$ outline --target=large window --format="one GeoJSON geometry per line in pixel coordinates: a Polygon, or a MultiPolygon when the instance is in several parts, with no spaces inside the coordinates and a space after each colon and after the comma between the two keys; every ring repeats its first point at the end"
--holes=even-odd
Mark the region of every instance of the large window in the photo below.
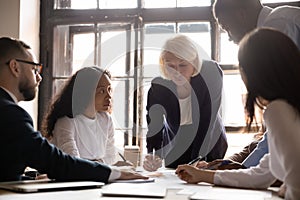
{"type": "Polygon", "coordinates": [[[137,1],[135,0],[125,0],[127,1],[121,0],[100,0],[102,1],[96,0],[55,0],[54,8],[57,9],[95,9],[99,8],[104,9],[112,9],[123,8],[121,9],[130,8],[136,8],[137,6],[137,1]]]}
{"type": "MultiPolygon", "coordinates": [[[[51,1],[41,1],[41,60],[46,66],[44,70],[39,99],[39,124],[47,109],[49,101],[56,93],[69,76],[79,69],[85,66],[98,65],[108,69],[113,74],[113,111],[112,115],[115,122],[117,145],[121,146],[129,144],[144,146],[143,139],[146,130],[145,109],[146,96],[152,79],[159,75],[158,61],[161,47],[165,40],[177,32],[188,36],[201,46],[204,58],[213,59],[220,63],[224,71],[224,94],[222,106],[222,117],[226,126],[242,127],[245,125],[243,103],[245,89],[237,69],[237,46],[228,40],[227,34],[219,30],[211,13],[212,0],[126,0],[53,0],[51,1]]],[[[278,1],[263,0],[264,3],[278,3],[284,0],[278,1]]]]}
{"type": "Polygon", "coordinates": [[[144,3],[144,7],[147,8],[164,8],[185,7],[202,6],[210,6],[211,2],[210,0],[200,0],[202,1],[196,0],[170,0],[166,1],[156,0],[145,0],[144,3]]]}

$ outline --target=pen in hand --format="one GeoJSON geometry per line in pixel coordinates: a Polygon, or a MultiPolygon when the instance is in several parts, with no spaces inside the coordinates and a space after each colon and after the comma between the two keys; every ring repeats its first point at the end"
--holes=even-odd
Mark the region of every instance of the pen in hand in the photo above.
{"type": "Polygon", "coordinates": [[[152,160],[153,158],[152,165],[152,169],[154,169],[153,161],[155,161],[155,149],[153,147],[152,154],[152,160]]]}
{"type": "Polygon", "coordinates": [[[155,158],[155,149],[153,147],[152,153],[152,157],[155,158]]]}
{"type": "MultiPolygon", "coordinates": [[[[198,156],[198,157],[189,162],[188,165],[196,166],[194,164],[201,160],[203,157],[202,156],[198,156]]],[[[174,173],[179,174],[183,172],[183,170],[178,171],[180,172],[176,172],[174,173]]]]}
{"type": "Polygon", "coordinates": [[[230,164],[232,162],[229,160],[223,160],[222,162],[218,163],[215,164],[208,167],[207,169],[213,170],[217,170],[218,168],[219,167],[230,164]]]}
{"type": "Polygon", "coordinates": [[[128,162],[127,161],[123,155],[119,152],[118,153],[120,157],[121,157],[124,162],[128,162]]]}
{"type": "Polygon", "coordinates": [[[188,165],[193,165],[199,161],[203,158],[202,156],[198,156],[198,157],[189,162],[188,165]]]}
{"type": "Polygon", "coordinates": [[[134,166],[134,164],[128,160],[119,152],[118,151],[118,155],[122,158],[122,161],[116,161],[118,162],[113,165],[117,166],[134,166]]]}

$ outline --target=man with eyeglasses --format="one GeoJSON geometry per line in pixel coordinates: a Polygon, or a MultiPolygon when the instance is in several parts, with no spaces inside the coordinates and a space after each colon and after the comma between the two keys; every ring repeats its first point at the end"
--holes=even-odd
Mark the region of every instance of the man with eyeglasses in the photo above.
{"type": "Polygon", "coordinates": [[[0,135],[0,156],[1,160],[0,171],[0,182],[21,180],[22,176],[26,167],[30,167],[38,170],[39,172],[47,174],[49,179],[55,179],[61,181],[75,181],[84,180],[106,182],[116,179],[136,179],[140,178],[145,179],[149,178],[136,173],[123,172],[113,169],[106,165],[70,156],[64,153],[54,146],[48,143],[46,139],[41,136],[40,132],[34,130],[32,119],[26,111],[16,104],[20,101],[29,101],[35,98],[38,85],[42,79],[40,73],[42,68],[42,64],[36,63],[36,59],[29,46],[20,40],[4,37],[0,39],[0,135]]]}

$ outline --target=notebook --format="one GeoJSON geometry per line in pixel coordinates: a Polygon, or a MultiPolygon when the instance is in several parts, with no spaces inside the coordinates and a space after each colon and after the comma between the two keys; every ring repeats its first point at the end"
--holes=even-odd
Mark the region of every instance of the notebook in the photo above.
{"type": "Polygon", "coordinates": [[[22,193],[43,192],[50,191],[71,190],[88,189],[95,188],[99,188],[101,187],[105,184],[101,182],[87,181],[63,182],[48,181],[42,180],[27,180],[25,181],[1,182],[0,185],[0,189],[4,189],[22,193]]]}
{"type": "Polygon", "coordinates": [[[125,183],[112,183],[105,186],[101,189],[102,196],[123,197],[141,197],[160,198],[164,198],[166,195],[166,188],[161,187],[158,185],[154,183],[143,183],[139,184],[125,183]]]}

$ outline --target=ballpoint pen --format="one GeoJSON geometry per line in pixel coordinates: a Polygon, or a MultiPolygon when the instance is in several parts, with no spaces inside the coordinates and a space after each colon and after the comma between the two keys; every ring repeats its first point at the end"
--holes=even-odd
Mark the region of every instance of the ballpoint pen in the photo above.
{"type": "Polygon", "coordinates": [[[152,155],[154,159],[155,157],[155,149],[153,147],[152,155]]]}
{"type": "Polygon", "coordinates": [[[118,153],[124,162],[126,162],[127,161],[123,155],[119,152],[118,153]]]}
{"type": "MultiPolygon", "coordinates": [[[[189,162],[188,165],[192,165],[199,161],[203,159],[203,157],[202,156],[198,156],[198,157],[189,162]]],[[[180,174],[183,170],[182,170],[178,172],[174,172],[177,174],[180,174]]]]}
{"type": "Polygon", "coordinates": [[[188,165],[192,165],[197,162],[203,158],[202,156],[198,156],[198,157],[189,162],[188,165]]]}
{"type": "Polygon", "coordinates": [[[155,149],[153,147],[152,154],[152,165],[151,166],[153,170],[154,168],[153,161],[155,161],[155,149]]]}
{"type": "Polygon", "coordinates": [[[215,170],[219,168],[217,167],[219,167],[230,164],[232,162],[229,160],[223,160],[222,162],[215,164],[207,168],[208,169],[215,170]]]}

